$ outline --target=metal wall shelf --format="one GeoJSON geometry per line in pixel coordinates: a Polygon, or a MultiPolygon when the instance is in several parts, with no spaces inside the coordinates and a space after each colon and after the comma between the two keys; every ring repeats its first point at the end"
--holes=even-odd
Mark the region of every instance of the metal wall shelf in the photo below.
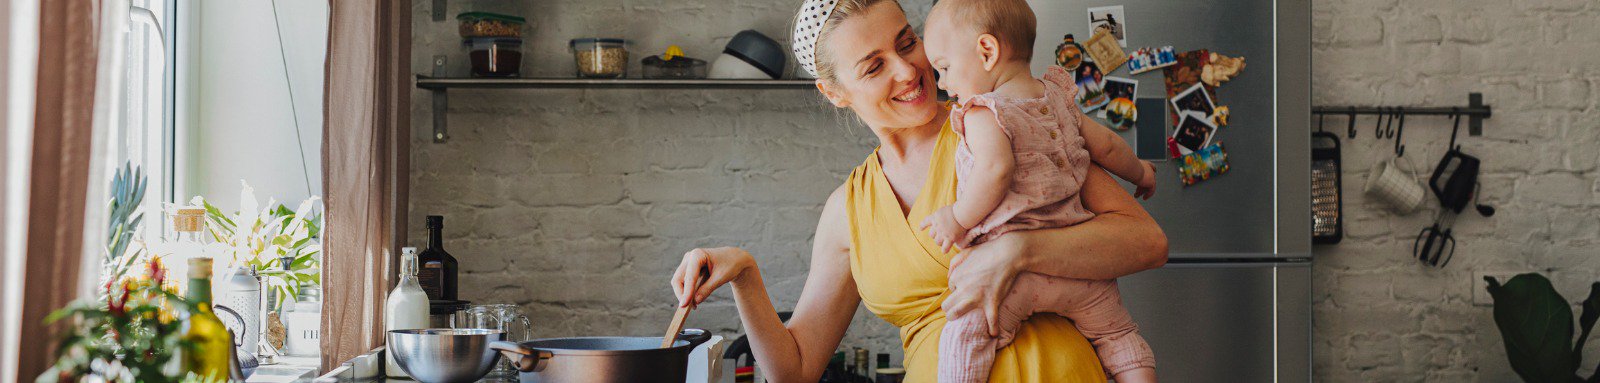
{"type": "Polygon", "coordinates": [[[470,88],[507,89],[574,88],[628,88],[651,89],[673,88],[686,89],[700,88],[713,89],[729,88],[748,89],[805,89],[814,88],[814,80],[749,80],[727,79],[616,79],[552,78],[438,78],[418,75],[416,84],[418,88],[429,89],[470,88]]]}
{"type": "Polygon", "coordinates": [[[417,75],[414,83],[417,88],[429,90],[433,95],[433,129],[432,142],[443,143],[449,140],[447,124],[448,90],[453,89],[662,89],[814,89],[814,80],[746,80],[724,79],[594,79],[572,78],[466,78],[436,77],[417,75]]]}

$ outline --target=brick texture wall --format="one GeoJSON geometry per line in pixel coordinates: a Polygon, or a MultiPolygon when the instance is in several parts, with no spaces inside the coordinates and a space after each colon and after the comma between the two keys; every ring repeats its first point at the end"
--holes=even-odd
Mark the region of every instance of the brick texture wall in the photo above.
{"type": "MultiPolygon", "coordinates": [[[[1489,307],[1472,305],[1475,272],[1542,272],[1568,299],[1583,299],[1590,283],[1600,280],[1600,260],[1595,249],[1600,240],[1600,184],[1596,183],[1600,120],[1600,55],[1600,2],[1579,0],[1457,1],[1356,0],[1315,2],[1313,20],[1313,101],[1319,105],[1465,105],[1468,92],[1481,92],[1495,110],[1481,137],[1467,137],[1464,126],[1458,142],[1465,152],[1483,159],[1482,201],[1499,208],[1491,219],[1467,212],[1455,222],[1457,247],[1454,261],[1443,269],[1424,267],[1409,257],[1415,234],[1434,220],[1437,208],[1399,217],[1360,193],[1372,164],[1393,155],[1392,141],[1374,139],[1372,116],[1358,120],[1358,138],[1344,141],[1346,237],[1342,244],[1315,248],[1315,374],[1324,381],[1376,381],[1503,382],[1519,380],[1510,369],[1489,307]]],[[[1450,121],[1443,117],[1407,118],[1402,165],[1430,172],[1448,146],[1450,121]]],[[[1593,370],[1600,343],[1590,343],[1583,371],[1593,370]]],[[[1345,118],[1328,118],[1328,130],[1345,133],[1345,118]]]]}
{"type": "MultiPolygon", "coordinates": [[[[426,91],[413,91],[412,236],[421,247],[423,215],[446,215],[446,244],[463,263],[462,295],[471,301],[519,303],[531,314],[537,336],[653,334],[670,318],[672,297],[666,279],[684,251],[699,246],[738,245],[756,254],[778,309],[792,309],[804,280],[812,232],[825,197],[877,143],[865,128],[809,90],[473,90],[452,92],[448,114],[453,139],[447,144],[430,143],[431,99],[426,91]]],[[[1600,239],[1600,185],[1595,184],[1600,128],[1600,58],[1600,3],[1590,0],[1357,1],[1320,2],[1314,6],[1314,100],[1315,104],[1464,105],[1467,91],[1481,91],[1496,110],[1482,137],[1461,138],[1465,151],[1484,159],[1483,201],[1500,208],[1493,219],[1464,214],[1455,225],[1460,247],[1448,269],[1423,268],[1408,258],[1413,234],[1433,220],[1433,210],[1397,217],[1359,193],[1368,168],[1392,152],[1391,142],[1373,139],[1371,117],[1359,121],[1359,138],[1345,141],[1347,237],[1341,245],[1316,248],[1314,349],[1316,376],[1323,381],[1512,381],[1488,307],[1471,305],[1474,272],[1544,271],[1569,298],[1579,299],[1600,275],[1593,248],[1600,239]]],[[[529,15],[524,75],[567,76],[572,66],[565,40],[583,36],[630,37],[632,75],[637,76],[637,60],[677,43],[691,56],[710,60],[739,29],[756,29],[783,42],[795,0],[764,0],[731,2],[654,0],[448,1],[448,17],[468,9],[529,15]]],[[[431,56],[448,55],[447,74],[468,72],[453,20],[431,21],[431,0],[414,0],[414,71],[431,74],[431,56]]],[[[1449,122],[1442,118],[1408,118],[1403,162],[1430,170],[1447,145],[1449,122]]],[[[843,344],[899,354],[896,330],[860,309],[843,344]]],[[[739,330],[731,300],[725,291],[693,315],[689,324],[728,334],[739,330]]],[[[931,0],[903,0],[917,26],[931,0]]],[[[1327,126],[1343,133],[1342,117],[1327,126]]],[[[1600,341],[1586,353],[1600,356],[1600,341]]]]}
{"type": "MultiPolygon", "coordinates": [[[[791,311],[798,297],[810,259],[811,239],[825,197],[870,153],[877,140],[846,112],[836,111],[813,90],[463,90],[450,93],[450,143],[431,143],[431,98],[427,91],[414,91],[411,233],[418,247],[425,242],[424,215],[445,215],[445,244],[462,263],[461,297],[478,302],[512,302],[522,305],[533,320],[536,336],[609,335],[659,335],[672,315],[674,299],[667,281],[685,251],[701,246],[741,246],[756,256],[778,310],[791,311]]],[[[574,63],[566,41],[574,37],[625,36],[630,40],[630,77],[638,77],[638,61],[676,43],[690,56],[712,61],[735,32],[751,28],[786,42],[794,1],[686,2],[674,0],[448,1],[447,22],[431,21],[431,1],[416,0],[414,11],[414,71],[432,73],[432,55],[448,55],[446,73],[460,77],[469,71],[453,17],[465,10],[484,10],[529,16],[523,70],[524,76],[571,76],[574,63]]],[[[898,331],[861,308],[843,344],[899,355],[898,331]]],[[[726,288],[691,315],[689,325],[727,334],[738,333],[739,324],[730,294],[726,288]]],[[[906,2],[916,18],[930,6],[906,2]]]]}

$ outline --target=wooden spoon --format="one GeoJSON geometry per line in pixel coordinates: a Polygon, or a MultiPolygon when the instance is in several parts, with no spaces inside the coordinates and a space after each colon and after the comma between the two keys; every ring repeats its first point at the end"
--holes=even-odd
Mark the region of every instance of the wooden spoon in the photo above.
{"type": "Polygon", "coordinates": [[[678,335],[682,330],[687,316],[691,307],[685,306],[676,308],[676,310],[661,344],[661,348],[670,348],[675,342],[678,335]]]}
{"type": "MultiPolygon", "coordinates": [[[[661,348],[671,348],[677,337],[682,330],[687,317],[693,304],[677,308],[670,322],[666,333],[663,337],[661,348]]],[[[709,273],[708,269],[702,268],[693,286],[696,290],[705,281],[709,273]]]]}

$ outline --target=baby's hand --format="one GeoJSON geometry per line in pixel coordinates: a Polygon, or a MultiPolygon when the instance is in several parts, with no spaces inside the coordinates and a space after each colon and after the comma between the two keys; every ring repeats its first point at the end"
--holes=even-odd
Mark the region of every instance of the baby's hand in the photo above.
{"type": "Polygon", "coordinates": [[[1145,167],[1144,175],[1136,182],[1136,189],[1134,196],[1141,199],[1147,200],[1152,197],[1155,191],[1156,183],[1155,175],[1156,169],[1152,162],[1144,160],[1142,162],[1145,167]]]}
{"type": "Polygon", "coordinates": [[[967,229],[955,219],[952,206],[945,206],[932,213],[923,220],[919,228],[928,230],[930,237],[946,252],[957,245],[956,241],[966,234],[967,229]]]}

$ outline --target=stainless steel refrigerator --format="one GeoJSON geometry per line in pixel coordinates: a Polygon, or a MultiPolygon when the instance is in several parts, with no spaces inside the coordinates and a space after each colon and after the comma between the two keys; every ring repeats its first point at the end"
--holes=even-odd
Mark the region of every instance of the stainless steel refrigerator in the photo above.
{"type": "MultiPolygon", "coordinates": [[[[1188,187],[1179,181],[1176,159],[1158,163],[1158,195],[1143,203],[1166,231],[1171,251],[1168,266],[1120,279],[1124,300],[1156,354],[1158,375],[1166,382],[1301,382],[1311,380],[1311,257],[1309,188],[1310,54],[1311,3],[1301,0],[1107,1],[1031,0],[1040,25],[1032,64],[1036,75],[1055,62],[1055,51],[1064,34],[1073,34],[1080,45],[1091,37],[1089,8],[1122,5],[1119,17],[1129,53],[1141,47],[1173,46],[1177,52],[1201,49],[1246,59],[1246,67],[1237,77],[1216,88],[1214,104],[1231,109],[1228,125],[1218,128],[1211,139],[1226,144],[1229,171],[1188,187]]],[[[1165,157],[1165,138],[1172,135],[1172,124],[1164,118],[1141,118],[1137,127],[1123,134],[1144,156],[1165,157]]],[[[1166,93],[1162,69],[1131,76],[1126,65],[1104,74],[1136,80],[1138,98],[1164,101],[1166,93]]],[[[1147,102],[1141,108],[1167,102],[1147,102]]]]}

